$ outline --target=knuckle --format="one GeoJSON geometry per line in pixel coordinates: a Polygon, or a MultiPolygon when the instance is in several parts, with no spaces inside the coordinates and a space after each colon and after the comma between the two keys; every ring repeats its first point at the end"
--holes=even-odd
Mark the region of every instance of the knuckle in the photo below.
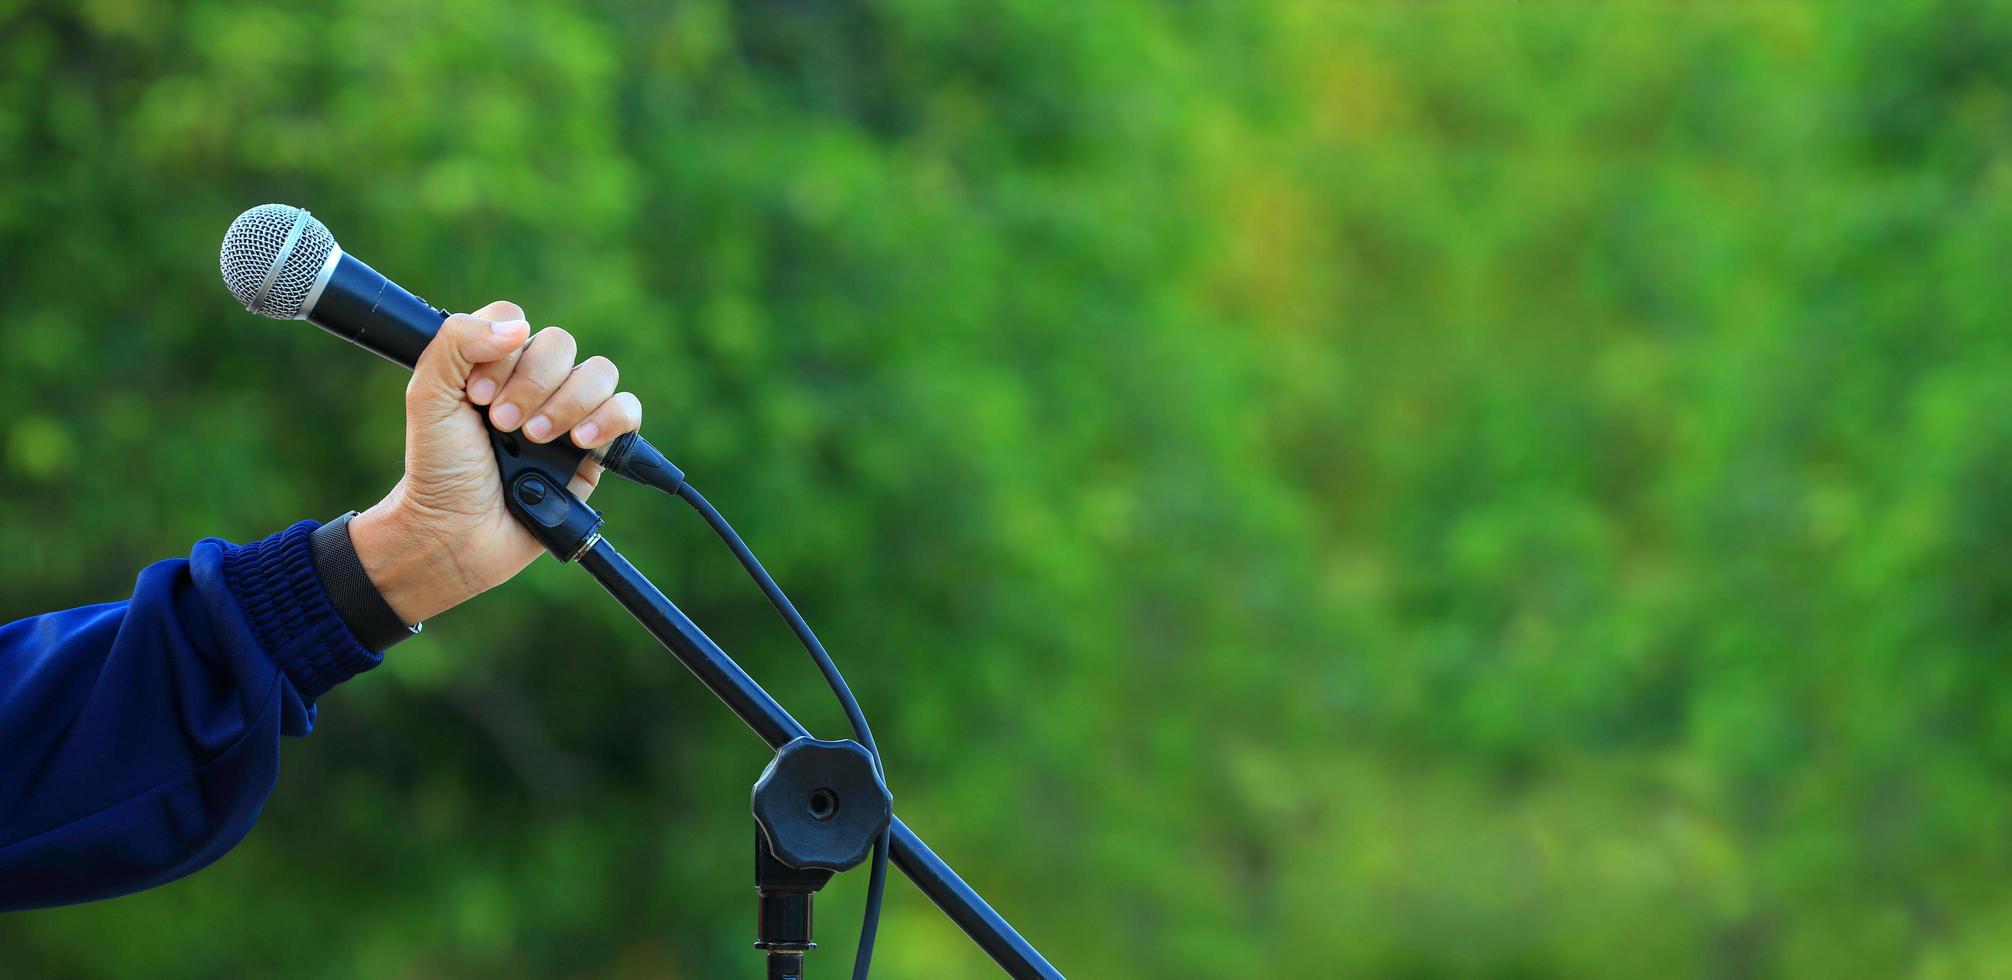
{"type": "Polygon", "coordinates": [[[521,409],[528,409],[534,405],[533,399],[537,397],[538,391],[534,382],[520,373],[511,378],[502,388],[494,401],[497,406],[506,403],[515,405],[521,409]]]}
{"type": "Polygon", "coordinates": [[[570,351],[575,349],[575,338],[568,331],[561,327],[554,325],[545,327],[538,332],[536,339],[545,343],[551,347],[562,347],[570,351]]]}
{"type": "Polygon", "coordinates": [[[491,330],[490,322],[472,315],[458,314],[445,323],[440,333],[451,340],[456,347],[478,340],[491,330]]]}
{"type": "Polygon", "coordinates": [[[533,404],[551,396],[562,384],[567,375],[563,369],[555,369],[548,365],[527,362],[526,366],[513,375],[509,387],[519,400],[534,399],[533,404]]]}
{"type": "Polygon", "coordinates": [[[594,355],[582,362],[581,369],[599,378],[604,378],[610,385],[619,377],[619,371],[616,365],[608,358],[602,355],[594,355]]]}
{"type": "Polygon", "coordinates": [[[576,421],[590,410],[592,403],[589,394],[567,387],[555,393],[542,409],[546,414],[569,421],[576,421]]]}
{"type": "Polygon", "coordinates": [[[559,393],[570,373],[562,369],[555,370],[549,369],[540,372],[530,382],[529,388],[537,393],[542,398],[550,398],[559,393]]]}

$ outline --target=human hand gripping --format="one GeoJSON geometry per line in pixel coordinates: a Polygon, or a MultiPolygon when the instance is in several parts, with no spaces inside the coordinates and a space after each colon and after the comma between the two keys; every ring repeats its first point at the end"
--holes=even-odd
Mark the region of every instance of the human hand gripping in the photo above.
{"type": "MultiPolygon", "coordinates": [[[[632,393],[615,391],[619,372],[609,359],[597,355],[576,363],[577,345],[571,334],[553,325],[528,338],[529,324],[520,306],[500,300],[474,313],[450,316],[418,360],[406,394],[405,475],[382,500],[350,521],[349,534],[365,572],[401,620],[416,624],[512,578],[544,550],[507,510],[489,434],[482,421],[483,406],[498,431],[518,431],[537,444],[569,436],[583,449],[597,449],[640,427],[642,405],[632,393]]],[[[583,500],[592,493],[603,468],[588,458],[571,480],[568,488],[583,500]]]]}

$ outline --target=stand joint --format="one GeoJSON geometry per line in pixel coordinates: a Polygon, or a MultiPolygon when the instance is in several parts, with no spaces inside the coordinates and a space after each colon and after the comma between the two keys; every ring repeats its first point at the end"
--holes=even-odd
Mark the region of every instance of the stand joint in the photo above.
{"type": "Polygon", "coordinates": [[[751,793],[751,808],[755,821],[755,881],[758,899],[756,949],[766,951],[769,980],[801,980],[803,954],[817,947],[812,938],[812,897],[835,873],[860,865],[892,819],[891,797],[869,752],[855,741],[821,741],[803,735],[784,745],[766,767],[751,793]]]}

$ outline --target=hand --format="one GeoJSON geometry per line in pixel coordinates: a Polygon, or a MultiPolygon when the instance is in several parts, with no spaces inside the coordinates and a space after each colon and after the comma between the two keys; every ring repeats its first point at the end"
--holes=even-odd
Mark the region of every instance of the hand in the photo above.
{"type": "MultiPolygon", "coordinates": [[[[639,427],[642,407],[634,394],[616,391],[617,369],[606,357],[594,356],[575,365],[575,338],[558,327],[547,327],[526,342],[529,325],[520,307],[502,300],[475,312],[450,317],[418,360],[406,394],[406,474],[384,499],[352,520],[348,528],[364,570],[402,620],[415,624],[510,579],[543,552],[541,546],[506,510],[496,463],[479,405],[499,431],[516,431],[538,444],[570,436],[581,448],[596,449],[639,427]]],[[[589,458],[572,478],[568,489],[583,499],[591,494],[602,468],[589,458]]]]}

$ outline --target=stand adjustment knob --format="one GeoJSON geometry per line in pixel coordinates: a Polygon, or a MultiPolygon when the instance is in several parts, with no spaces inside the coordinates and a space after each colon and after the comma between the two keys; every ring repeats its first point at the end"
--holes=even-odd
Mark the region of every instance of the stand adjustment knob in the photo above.
{"type": "Polygon", "coordinates": [[[792,868],[843,871],[861,864],[892,819],[891,796],[868,751],[855,741],[825,741],[802,736],[783,746],[755,784],[752,795],[752,813],[775,858],[792,868]]]}

